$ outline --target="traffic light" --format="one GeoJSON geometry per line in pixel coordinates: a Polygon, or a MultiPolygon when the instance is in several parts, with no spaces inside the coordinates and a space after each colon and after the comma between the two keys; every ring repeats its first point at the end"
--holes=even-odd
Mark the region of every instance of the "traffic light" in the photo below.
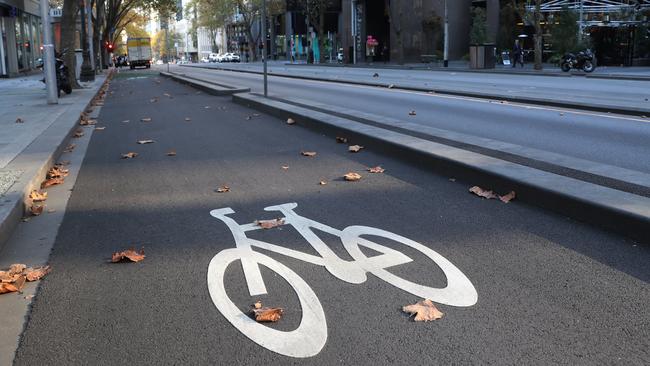
{"type": "Polygon", "coordinates": [[[111,52],[113,51],[114,45],[112,43],[108,43],[107,46],[108,51],[111,52]]]}

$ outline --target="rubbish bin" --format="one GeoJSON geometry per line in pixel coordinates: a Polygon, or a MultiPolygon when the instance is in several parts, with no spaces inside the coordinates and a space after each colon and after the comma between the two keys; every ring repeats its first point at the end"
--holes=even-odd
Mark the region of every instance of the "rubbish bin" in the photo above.
{"type": "Polygon", "coordinates": [[[470,68],[475,69],[481,69],[494,68],[496,63],[496,44],[475,44],[470,46],[470,68]]]}
{"type": "Polygon", "coordinates": [[[496,62],[496,44],[483,44],[482,47],[483,47],[484,57],[483,56],[484,63],[483,68],[487,69],[491,69],[495,68],[496,62]]]}

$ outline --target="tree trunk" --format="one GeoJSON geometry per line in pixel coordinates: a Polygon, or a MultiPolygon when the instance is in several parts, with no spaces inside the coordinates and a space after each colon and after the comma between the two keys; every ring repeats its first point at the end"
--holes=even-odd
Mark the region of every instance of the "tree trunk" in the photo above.
{"type": "MultiPolygon", "coordinates": [[[[96,0],[96,12],[97,16],[94,23],[93,38],[93,44],[96,48],[99,44],[99,48],[94,50],[96,55],[91,55],[97,60],[96,65],[98,65],[98,69],[101,71],[103,69],[103,65],[100,64],[98,55],[102,52],[103,46],[100,42],[102,38],[101,35],[102,35],[101,30],[104,20],[104,14],[105,0],[96,0]]],[[[104,61],[102,58],[102,64],[104,61]]]]}
{"type": "Polygon", "coordinates": [[[541,24],[542,16],[541,9],[541,0],[536,0],[535,10],[534,17],[535,26],[534,47],[534,62],[535,62],[534,66],[535,70],[542,70],[543,66],[542,67],[543,39],[543,30],[541,24]]]}
{"type": "Polygon", "coordinates": [[[61,24],[61,46],[62,50],[67,50],[63,57],[65,65],[68,67],[68,78],[72,87],[76,89],[81,88],[76,79],[76,57],[75,50],[76,22],[78,7],[78,0],[64,0],[61,24]]]}

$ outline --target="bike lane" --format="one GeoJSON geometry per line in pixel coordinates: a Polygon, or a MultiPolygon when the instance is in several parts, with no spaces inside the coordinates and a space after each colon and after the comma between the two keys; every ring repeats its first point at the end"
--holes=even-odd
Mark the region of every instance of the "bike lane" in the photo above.
{"type": "Polygon", "coordinates": [[[54,271],[42,281],[16,356],[15,364],[372,364],[643,364],[648,362],[650,250],[623,238],[514,201],[508,204],[481,199],[466,192],[472,183],[433,173],[369,148],[354,155],[331,136],[324,136],[256,112],[148,73],[124,73],[114,81],[97,124],[107,127],[93,135],[49,262],[54,271]],[[428,287],[445,288],[450,267],[405,244],[407,238],[439,254],[466,277],[475,291],[434,298],[445,317],[432,323],[414,323],[400,308],[422,299],[404,290],[409,286],[385,282],[392,275],[428,287]],[[277,247],[255,248],[247,257],[251,282],[247,284],[233,232],[213,210],[224,209],[237,226],[285,216],[263,208],[296,202],[293,211],[301,217],[275,229],[247,231],[246,237],[294,251],[279,255],[277,247]],[[385,260],[400,264],[384,269],[359,260],[360,252],[347,253],[336,230],[353,233],[357,224],[382,230],[356,230],[378,246],[359,250],[371,259],[392,248],[385,260]],[[259,299],[265,305],[283,307],[285,316],[266,331],[243,314],[259,299]],[[108,264],[112,252],[131,247],[144,247],[147,257],[142,263],[108,264]],[[259,274],[266,294],[250,295],[256,261],[261,263],[259,274]],[[290,332],[301,326],[303,312],[312,330],[290,341],[290,332]],[[308,218],[330,233],[314,230],[315,237],[303,230],[308,218]],[[335,255],[351,263],[330,271],[320,264],[337,263],[335,255]],[[352,171],[364,176],[359,182],[345,182],[341,176],[352,171]],[[387,172],[372,175],[365,169],[381,165],[387,172]],[[135,159],[119,159],[126,152],[140,153],[135,159]],[[231,318],[220,304],[233,303],[231,318]],[[249,327],[234,328],[232,319],[239,319],[249,327]],[[216,193],[217,187],[228,185],[231,192],[216,193]],[[137,145],[143,139],[154,139],[154,144],[137,145]],[[301,156],[302,151],[318,152],[314,157],[301,156]],[[364,274],[371,267],[381,274],[364,274]],[[271,351],[280,349],[298,358],[271,351]]]}

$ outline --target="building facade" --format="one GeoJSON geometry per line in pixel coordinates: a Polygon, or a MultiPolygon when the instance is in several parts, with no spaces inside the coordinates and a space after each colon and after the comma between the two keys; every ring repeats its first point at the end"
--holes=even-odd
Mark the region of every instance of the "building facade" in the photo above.
{"type": "Polygon", "coordinates": [[[39,14],[39,3],[34,0],[0,0],[0,77],[7,77],[19,75],[22,72],[26,72],[35,69],[39,60],[42,56],[42,42],[41,31],[42,27],[39,14]]]}

